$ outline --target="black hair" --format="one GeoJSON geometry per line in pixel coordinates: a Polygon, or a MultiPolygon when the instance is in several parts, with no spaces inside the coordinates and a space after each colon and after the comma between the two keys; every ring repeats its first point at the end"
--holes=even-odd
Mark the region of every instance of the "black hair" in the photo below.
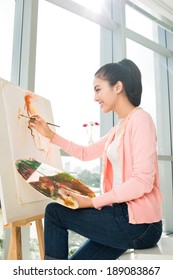
{"type": "Polygon", "coordinates": [[[107,80],[111,86],[114,86],[120,80],[123,84],[126,95],[128,99],[131,103],[133,105],[136,107],[140,105],[141,101],[142,88],[141,77],[141,73],[139,69],[136,64],[132,61],[128,59],[124,59],[117,63],[110,63],[106,64],[99,69],[95,74],[95,77],[97,77],[104,80],[107,80]]]}

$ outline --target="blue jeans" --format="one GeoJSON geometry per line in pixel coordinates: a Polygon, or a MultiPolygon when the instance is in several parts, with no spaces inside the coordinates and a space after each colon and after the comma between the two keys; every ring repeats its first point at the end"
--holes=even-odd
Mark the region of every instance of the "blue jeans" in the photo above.
{"type": "Polygon", "coordinates": [[[99,210],[92,208],[79,209],[73,210],[60,205],[56,203],[49,203],[45,211],[44,228],[45,254],[45,260],[68,260],[68,230],[71,230],[87,238],[87,241],[71,256],[70,260],[115,260],[128,249],[141,249],[153,247],[160,239],[162,232],[162,221],[150,224],[129,224],[128,219],[127,203],[113,204],[113,206],[107,206],[99,210]]]}

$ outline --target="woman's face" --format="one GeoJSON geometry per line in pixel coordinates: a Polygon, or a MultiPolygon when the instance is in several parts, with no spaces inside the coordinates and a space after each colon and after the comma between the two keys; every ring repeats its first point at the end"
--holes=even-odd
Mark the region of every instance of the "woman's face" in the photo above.
{"type": "Polygon", "coordinates": [[[93,84],[95,93],[94,100],[99,103],[100,106],[103,112],[106,113],[112,111],[116,111],[117,102],[118,98],[118,91],[116,87],[116,84],[115,86],[111,86],[108,81],[104,80],[101,79],[96,77],[94,80],[93,84]]]}

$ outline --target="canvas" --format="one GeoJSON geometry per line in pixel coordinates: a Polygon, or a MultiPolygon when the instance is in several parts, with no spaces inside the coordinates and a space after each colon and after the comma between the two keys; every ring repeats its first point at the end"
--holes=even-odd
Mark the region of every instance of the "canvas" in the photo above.
{"type": "MultiPolygon", "coordinates": [[[[28,128],[28,119],[32,114],[36,113],[43,117],[47,122],[54,123],[50,101],[32,92],[27,91],[5,80],[0,78],[0,194],[3,218],[3,223],[6,224],[10,222],[15,221],[28,217],[38,215],[44,213],[45,206],[51,201],[45,198],[42,194],[37,192],[28,186],[21,177],[16,170],[15,162],[19,159],[34,159],[50,165],[62,170],[62,164],[59,150],[57,146],[49,143],[49,140],[34,130],[28,128]],[[28,116],[23,118],[21,115],[28,116]]],[[[55,130],[57,128],[53,127],[51,128],[55,130]]]]}

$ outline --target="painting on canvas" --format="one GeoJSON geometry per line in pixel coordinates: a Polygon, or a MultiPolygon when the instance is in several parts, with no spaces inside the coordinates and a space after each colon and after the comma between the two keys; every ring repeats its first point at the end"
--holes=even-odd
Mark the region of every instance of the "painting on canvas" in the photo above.
{"type": "Polygon", "coordinates": [[[45,207],[50,201],[41,194],[35,191],[31,188],[28,185],[16,171],[15,161],[21,159],[35,159],[41,162],[46,163],[59,169],[62,169],[62,165],[61,161],[60,152],[57,146],[50,144],[48,139],[44,137],[36,131],[28,128],[28,117],[36,113],[43,117],[48,122],[53,123],[53,118],[50,101],[32,92],[27,91],[0,78],[0,195],[2,210],[4,224],[14,221],[44,213],[45,207]]]}

